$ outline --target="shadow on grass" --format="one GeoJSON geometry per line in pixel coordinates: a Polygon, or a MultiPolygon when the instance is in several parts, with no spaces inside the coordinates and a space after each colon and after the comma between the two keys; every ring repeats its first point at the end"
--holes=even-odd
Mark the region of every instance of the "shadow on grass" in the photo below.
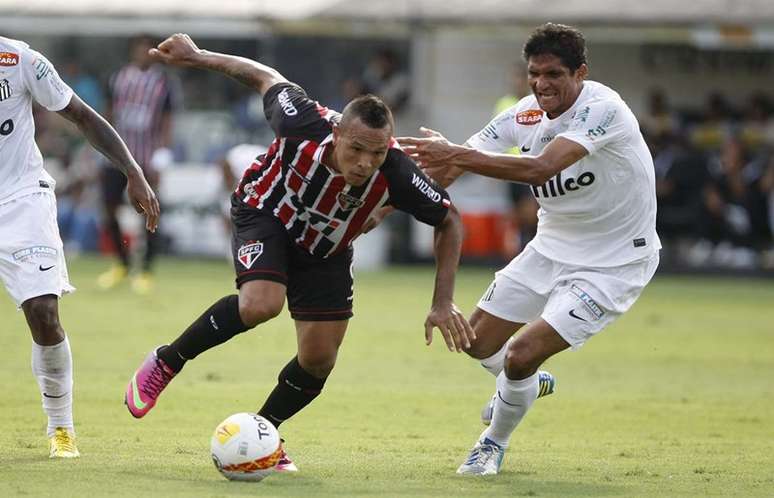
{"type": "MultiPolygon", "coordinates": [[[[416,479],[406,480],[396,475],[394,480],[386,481],[380,477],[372,479],[365,475],[356,480],[345,480],[339,477],[312,476],[301,474],[272,475],[260,483],[230,482],[223,479],[190,480],[178,477],[157,477],[166,481],[174,481],[180,490],[191,496],[295,496],[316,497],[320,496],[343,497],[388,496],[413,497],[475,497],[490,498],[498,496],[561,496],[565,497],[606,496],[619,496],[626,493],[626,486],[565,481],[538,480],[518,472],[506,472],[495,477],[465,477],[454,475],[439,478],[428,476],[427,483],[416,479]]],[[[152,474],[138,472],[144,479],[153,478],[152,474]]]]}

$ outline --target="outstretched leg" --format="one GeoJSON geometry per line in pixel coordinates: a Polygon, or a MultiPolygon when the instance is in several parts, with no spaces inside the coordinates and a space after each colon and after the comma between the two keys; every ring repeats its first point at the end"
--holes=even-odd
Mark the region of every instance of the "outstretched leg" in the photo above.
{"type": "Polygon", "coordinates": [[[209,308],[188,327],[177,339],[167,346],[162,346],[150,352],[143,363],[133,376],[126,390],[125,401],[131,414],[137,418],[141,418],[155,406],[156,400],[175,375],[181,371],[186,362],[193,359],[203,352],[227,341],[233,337],[277,316],[281,311],[284,304],[285,286],[277,282],[261,280],[252,280],[241,285],[239,296],[233,295],[223,297],[209,308]]]}

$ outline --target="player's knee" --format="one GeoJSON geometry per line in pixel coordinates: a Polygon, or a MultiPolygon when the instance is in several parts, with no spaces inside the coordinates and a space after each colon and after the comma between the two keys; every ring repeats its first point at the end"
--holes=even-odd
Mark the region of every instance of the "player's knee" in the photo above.
{"type": "Polygon", "coordinates": [[[303,356],[299,355],[299,362],[305,371],[317,378],[323,379],[328,377],[332,371],[335,365],[337,356],[336,351],[327,351],[323,350],[305,354],[303,356]]]}
{"type": "Polygon", "coordinates": [[[61,328],[58,315],[58,310],[56,298],[45,296],[31,299],[23,304],[25,315],[30,326],[35,342],[42,345],[48,345],[57,343],[64,339],[64,334],[61,328]]]}
{"type": "Polygon", "coordinates": [[[524,379],[534,374],[537,370],[540,364],[538,360],[531,354],[528,348],[524,347],[517,342],[513,342],[509,347],[506,353],[504,364],[505,373],[508,378],[513,380],[524,379]]]}
{"type": "Polygon", "coordinates": [[[241,320],[246,327],[252,328],[277,316],[281,313],[284,304],[284,300],[262,298],[255,296],[244,296],[240,295],[239,302],[239,311],[241,320]]]}
{"type": "MultiPolygon", "coordinates": [[[[471,347],[463,350],[466,354],[475,359],[482,360],[490,357],[499,351],[500,347],[493,347],[490,345],[485,344],[479,340],[471,341],[471,347]]],[[[478,334],[477,337],[481,337],[478,334]]]]}

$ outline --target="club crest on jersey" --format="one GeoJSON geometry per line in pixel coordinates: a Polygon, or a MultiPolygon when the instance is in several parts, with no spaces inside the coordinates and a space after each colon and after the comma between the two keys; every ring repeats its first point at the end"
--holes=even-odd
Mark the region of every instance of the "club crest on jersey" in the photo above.
{"type": "Polygon", "coordinates": [[[541,122],[543,115],[543,111],[538,109],[531,109],[529,110],[523,111],[516,114],[515,118],[517,123],[523,125],[528,125],[528,126],[537,124],[541,122]]]}
{"type": "Polygon", "coordinates": [[[263,242],[249,242],[251,243],[244,244],[239,248],[237,257],[239,261],[246,269],[250,269],[254,263],[261,255],[263,251],[263,242]]]}
{"type": "Polygon", "coordinates": [[[340,192],[337,196],[338,203],[344,211],[348,211],[360,207],[364,204],[363,200],[352,196],[344,192],[340,192]]]}
{"type": "Polygon", "coordinates": [[[11,97],[11,90],[9,81],[6,79],[2,79],[4,80],[0,80],[0,101],[3,101],[11,97]]]}
{"type": "Polygon", "coordinates": [[[14,53],[6,52],[0,52],[0,66],[14,66],[18,64],[18,55],[14,53]]]}

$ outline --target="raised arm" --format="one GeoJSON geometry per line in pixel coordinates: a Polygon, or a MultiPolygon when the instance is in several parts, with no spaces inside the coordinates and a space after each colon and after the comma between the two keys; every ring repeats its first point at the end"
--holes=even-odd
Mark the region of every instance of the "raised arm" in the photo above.
{"type": "Polygon", "coordinates": [[[149,50],[149,54],[158,61],[174,65],[204,69],[220,72],[257,91],[262,95],[275,84],[287,81],[278,71],[273,68],[247,58],[207,51],[199,48],[194,42],[189,35],[177,33],[171,36],[159,44],[157,48],[149,50]]]}
{"type": "Polygon", "coordinates": [[[73,94],[69,104],[57,113],[75,124],[90,144],[110,160],[112,164],[124,173],[128,178],[127,189],[130,201],[137,212],[146,214],[146,228],[151,231],[155,231],[158,221],[160,208],[158,201],[153,191],[147,182],[140,168],[130,153],[125,144],[112,126],[100,115],[80,99],[77,95],[73,94]]]}

